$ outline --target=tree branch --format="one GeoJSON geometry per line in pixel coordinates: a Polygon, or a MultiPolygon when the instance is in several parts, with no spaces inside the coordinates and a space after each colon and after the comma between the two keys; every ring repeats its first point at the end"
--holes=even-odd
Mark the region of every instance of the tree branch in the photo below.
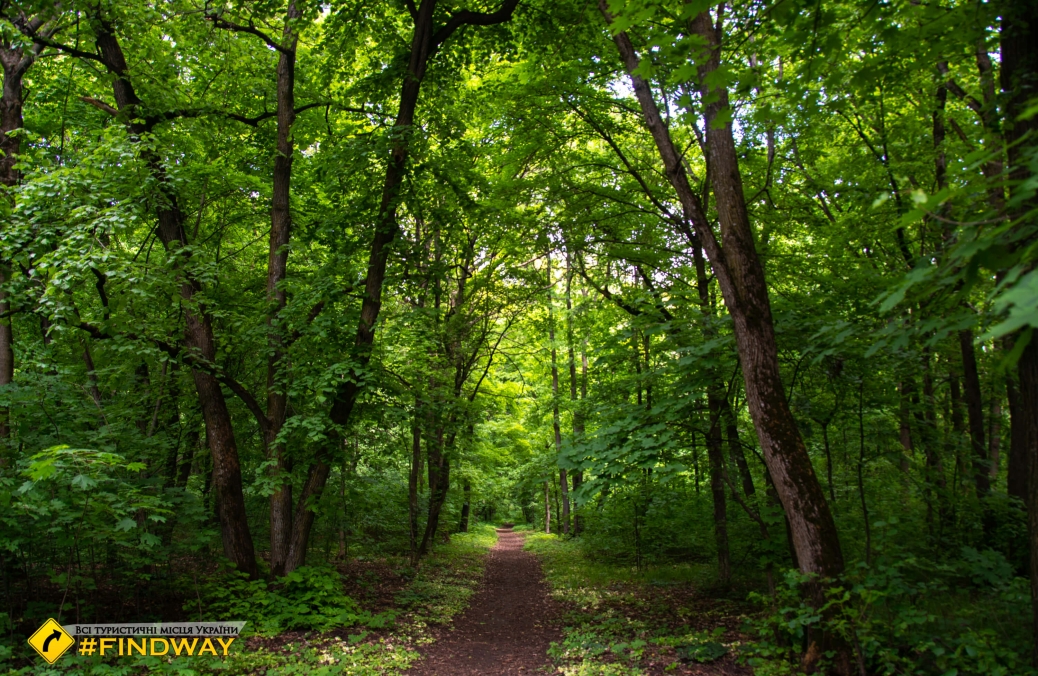
{"type": "Polygon", "coordinates": [[[452,14],[445,25],[440,28],[433,36],[434,49],[444,43],[460,26],[467,25],[488,26],[507,22],[511,17],[520,0],[504,0],[500,8],[492,13],[484,13],[465,10],[452,14]]]}
{"type": "Polygon", "coordinates": [[[230,21],[224,19],[215,14],[207,13],[204,17],[213,23],[214,27],[234,32],[238,32],[250,34],[260,38],[265,43],[270,47],[281,53],[288,54],[292,54],[294,50],[291,50],[284,47],[253,25],[250,20],[249,25],[243,25],[230,21]]]}
{"type": "Polygon", "coordinates": [[[87,52],[52,40],[44,35],[34,34],[28,36],[33,40],[35,44],[56,49],[71,56],[97,62],[104,65],[107,69],[108,65],[101,56],[95,53],[87,52]]]}

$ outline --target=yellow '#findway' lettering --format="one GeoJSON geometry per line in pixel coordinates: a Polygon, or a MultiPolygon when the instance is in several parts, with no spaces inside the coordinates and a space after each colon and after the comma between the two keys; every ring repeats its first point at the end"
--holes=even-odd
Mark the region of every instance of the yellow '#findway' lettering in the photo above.
{"type": "MultiPolygon", "coordinates": [[[[209,654],[216,656],[222,654],[217,649],[212,638],[201,639],[197,638],[166,638],[158,637],[150,638],[141,637],[135,638],[117,639],[103,636],[99,640],[101,656],[117,648],[118,654],[130,656],[136,655],[164,656],[169,653],[171,644],[175,656],[187,656],[209,654]]],[[[230,647],[237,637],[216,637],[215,641],[219,644],[223,656],[228,656],[230,647]]],[[[81,646],[80,654],[93,654],[93,645],[87,653],[86,646],[81,646]]]]}

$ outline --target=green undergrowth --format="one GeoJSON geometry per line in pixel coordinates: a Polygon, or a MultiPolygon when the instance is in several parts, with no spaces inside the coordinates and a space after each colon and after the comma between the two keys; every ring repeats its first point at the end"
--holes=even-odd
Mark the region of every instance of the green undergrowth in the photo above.
{"type": "Polygon", "coordinates": [[[223,676],[292,676],[298,674],[367,676],[401,674],[418,658],[418,647],[432,642],[431,626],[448,624],[466,607],[482,576],[486,553],[497,539],[493,526],[476,524],[470,533],[456,534],[424,561],[413,579],[396,596],[394,609],[377,614],[366,613],[341,588],[342,581],[331,568],[307,568],[275,585],[232,578],[211,581],[204,591],[214,619],[247,619],[246,635],[233,644],[227,657],[112,657],[65,655],[52,668],[39,659],[31,666],[14,669],[0,661],[0,673],[10,676],[126,676],[147,673],[193,676],[216,674],[223,676]]]}
{"type": "Polygon", "coordinates": [[[673,673],[688,673],[698,665],[727,658],[739,644],[734,628],[742,622],[742,605],[723,599],[703,599],[695,591],[710,578],[711,572],[707,566],[665,566],[636,569],[591,560],[583,550],[581,542],[538,533],[527,535],[525,548],[539,557],[553,597],[562,606],[563,639],[551,645],[549,652],[559,671],[566,676],[636,676],[660,666],[673,673]]]}

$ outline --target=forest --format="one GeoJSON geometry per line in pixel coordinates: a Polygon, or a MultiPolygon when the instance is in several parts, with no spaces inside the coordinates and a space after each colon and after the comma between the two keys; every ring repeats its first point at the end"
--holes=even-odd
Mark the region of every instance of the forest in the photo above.
{"type": "Polygon", "coordinates": [[[423,674],[418,661],[459,627],[506,541],[543,568],[550,602],[541,657],[547,674],[1038,674],[1038,59],[1038,2],[1012,0],[0,0],[0,674],[423,674]],[[25,643],[47,617],[60,623],[245,620],[249,632],[228,658],[69,655],[50,666],[25,643]]]}

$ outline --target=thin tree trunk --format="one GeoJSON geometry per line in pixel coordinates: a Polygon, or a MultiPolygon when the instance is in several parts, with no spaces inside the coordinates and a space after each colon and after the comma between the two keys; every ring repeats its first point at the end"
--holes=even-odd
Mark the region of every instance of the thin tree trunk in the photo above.
{"type": "Polygon", "coordinates": [[[921,404],[922,410],[917,421],[923,437],[923,446],[926,459],[926,479],[936,497],[938,509],[938,539],[942,536],[949,517],[947,484],[942,460],[938,447],[936,411],[936,404],[929,351],[924,349],[922,357],[923,363],[923,400],[921,404]]]}
{"type": "Polygon", "coordinates": [[[910,459],[913,454],[913,446],[911,434],[910,407],[910,397],[912,385],[911,381],[902,381],[899,385],[899,439],[902,449],[900,468],[903,473],[908,474],[910,459]]]}
{"type": "MultiPolygon", "coordinates": [[[[1007,399],[1010,421],[1010,446],[1007,464],[1007,494],[1019,499],[1023,505],[1027,505],[1028,483],[1030,474],[1031,457],[1027,446],[1028,428],[1030,424],[1026,417],[1020,401],[1020,396],[1015,374],[1007,374],[1006,379],[1007,399]]],[[[1007,338],[1005,349],[1008,353],[1013,347],[1013,341],[1007,338]]]]}
{"type": "Polygon", "coordinates": [[[466,479],[463,484],[463,502],[459,527],[458,531],[464,533],[468,532],[469,526],[470,509],[471,487],[469,480],[466,479]]]}
{"type": "Polygon", "coordinates": [[[743,491],[747,498],[752,498],[755,494],[755,488],[739,435],[738,428],[738,422],[733,409],[729,401],[725,398],[724,407],[726,422],[726,433],[730,458],[738,470],[743,491]]]}
{"type": "Polygon", "coordinates": [[[86,340],[84,340],[82,357],[86,368],[86,373],[88,381],[88,390],[93,402],[104,418],[101,393],[99,389],[97,376],[95,366],[89,344],[86,340]]]}
{"type": "Polygon", "coordinates": [[[827,481],[830,497],[830,502],[835,505],[834,483],[833,476],[833,465],[830,442],[829,440],[828,429],[830,422],[827,420],[822,423],[823,439],[826,462],[826,467],[827,481]]]}
{"type": "Polygon", "coordinates": [[[549,494],[549,488],[550,482],[545,480],[544,485],[544,531],[547,535],[551,533],[550,523],[551,517],[551,512],[549,494]]]}
{"type": "Polygon", "coordinates": [[[439,518],[449,490],[449,481],[450,463],[447,450],[453,446],[454,437],[452,434],[449,442],[445,441],[444,431],[441,425],[437,430],[435,440],[431,443],[427,443],[428,467],[429,502],[427,519],[422,539],[420,543],[418,553],[419,557],[423,557],[428,554],[433,544],[438,527],[439,518]]]}
{"type": "Polygon", "coordinates": [[[864,485],[863,474],[865,459],[865,439],[863,402],[864,380],[859,384],[859,409],[858,413],[859,431],[859,454],[857,470],[857,477],[866,541],[866,565],[871,564],[871,529],[864,485]]]}
{"type": "Polygon", "coordinates": [[[959,375],[953,371],[948,376],[949,388],[949,414],[946,418],[951,418],[951,434],[946,436],[947,451],[955,458],[955,474],[953,478],[953,494],[958,494],[958,478],[967,475],[964,442],[966,435],[965,423],[962,413],[962,402],[959,375]]]}
{"type": "MultiPolygon", "coordinates": [[[[1029,568],[1031,587],[1033,634],[1032,657],[1034,666],[1038,666],[1038,341],[1033,334],[1018,363],[1018,373],[1020,385],[1019,403],[1021,412],[1028,420],[1026,431],[1026,450],[1030,460],[1029,466],[1028,497],[1027,503],[1028,515],[1029,568]]],[[[1037,11],[1031,15],[1038,21],[1037,11]]]]}
{"type": "Polygon", "coordinates": [[[721,426],[721,410],[723,398],[715,386],[711,386],[708,395],[709,421],[709,430],[706,436],[706,440],[710,470],[710,480],[713,503],[713,514],[715,541],[717,549],[719,582],[723,585],[729,584],[731,576],[731,568],[727,526],[727,510],[724,474],[721,426]]]}
{"type": "MultiPolygon", "coordinates": [[[[712,370],[707,388],[708,410],[708,430],[705,436],[712,498],[715,544],[717,551],[719,581],[723,584],[729,584],[731,573],[730,554],[727,527],[727,509],[724,478],[721,420],[722,407],[728,407],[727,400],[723,393],[723,384],[716,372],[712,370]]],[[[704,257],[698,241],[692,243],[700,310],[705,319],[703,330],[708,340],[716,336],[716,329],[713,324],[714,310],[709,293],[704,257]]]]}
{"type": "MultiPolygon", "coordinates": [[[[567,251],[566,304],[567,348],[571,407],[573,407],[573,434],[572,443],[574,447],[583,442],[584,432],[583,409],[578,403],[573,310],[571,287],[573,278],[570,256],[567,251]]],[[[574,536],[579,535],[583,527],[582,518],[574,504],[572,508],[573,512],[572,531],[574,536]]],[[[571,476],[574,493],[580,488],[583,480],[581,468],[572,470],[571,476]]],[[[586,378],[587,364],[586,355],[582,353],[583,376],[582,395],[586,397],[586,378]]]]}
{"type": "Polygon", "coordinates": [[[410,562],[412,567],[416,567],[419,561],[418,548],[419,481],[421,470],[421,402],[416,395],[412,431],[411,458],[408,485],[408,491],[410,562]]]}
{"type": "Polygon", "coordinates": [[[973,332],[967,329],[959,332],[959,340],[963,366],[964,388],[972,450],[974,482],[977,498],[986,498],[990,491],[990,478],[991,464],[987,454],[981,387],[973,341],[973,332]]]}
{"type": "MultiPolygon", "coordinates": [[[[557,359],[557,348],[555,342],[555,328],[552,290],[553,286],[550,251],[547,257],[547,271],[549,288],[548,307],[549,334],[551,363],[553,428],[556,458],[561,460],[562,446],[560,419],[559,392],[559,377],[557,359]]],[[[559,480],[561,507],[560,520],[561,533],[565,535],[569,533],[569,517],[570,507],[569,503],[567,474],[565,468],[559,467],[559,480]]]]}
{"type": "Polygon", "coordinates": [[[1000,399],[1000,394],[995,394],[990,403],[988,444],[989,474],[989,478],[990,482],[995,482],[998,477],[1001,461],[1001,429],[1002,407],[1000,399]]]}

